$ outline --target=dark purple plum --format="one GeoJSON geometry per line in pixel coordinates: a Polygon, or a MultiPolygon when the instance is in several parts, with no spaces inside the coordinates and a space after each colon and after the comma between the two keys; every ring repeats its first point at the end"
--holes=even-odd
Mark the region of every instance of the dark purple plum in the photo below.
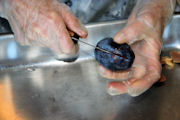
{"type": "Polygon", "coordinates": [[[98,47],[104,50],[111,52],[115,54],[112,54],[99,50],[100,49],[94,49],[95,57],[98,63],[104,67],[112,71],[118,71],[125,70],[129,69],[134,61],[135,57],[134,53],[129,45],[125,43],[123,44],[118,44],[114,42],[112,38],[104,38],[104,39],[100,41],[97,43],[97,47],[98,47]]]}

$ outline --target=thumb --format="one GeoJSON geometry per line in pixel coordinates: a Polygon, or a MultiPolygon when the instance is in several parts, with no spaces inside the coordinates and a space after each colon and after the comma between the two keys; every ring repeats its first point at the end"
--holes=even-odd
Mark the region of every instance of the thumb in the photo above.
{"type": "Polygon", "coordinates": [[[141,40],[140,36],[142,29],[141,24],[137,21],[133,23],[125,26],[125,28],[124,28],[119,32],[117,32],[114,36],[114,40],[115,42],[120,44],[124,43],[131,44],[139,40],[141,40]]]}
{"type": "Polygon", "coordinates": [[[74,32],[80,36],[82,38],[86,38],[87,36],[87,31],[85,27],[83,25],[73,14],[70,10],[69,7],[64,4],[61,4],[59,7],[59,12],[61,13],[62,17],[63,18],[65,23],[69,30],[73,31],[74,32]]]}

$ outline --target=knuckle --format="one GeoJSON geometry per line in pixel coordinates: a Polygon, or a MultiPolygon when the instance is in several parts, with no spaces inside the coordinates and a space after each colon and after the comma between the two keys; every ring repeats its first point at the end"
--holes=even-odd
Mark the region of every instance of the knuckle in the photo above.
{"type": "Polygon", "coordinates": [[[140,19],[142,19],[148,26],[153,27],[154,27],[155,23],[154,18],[155,20],[155,16],[151,13],[145,13],[141,15],[140,19]]]}
{"type": "Polygon", "coordinates": [[[47,14],[47,22],[50,24],[56,25],[58,22],[57,21],[59,17],[60,19],[60,16],[57,12],[53,11],[49,11],[47,14]]]}
{"type": "Polygon", "coordinates": [[[68,10],[70,10],[70,7],[63,3],[60,4],[62,5],[60,5],[63,9],[68,10]]]}
{"type": "Polygon", "coordinates": [[[80,27],[80,23],[79,20],[72,15],[71,17],[73,21],[72,23],[76,25],[76,26],[79,25],[80,27]]]}

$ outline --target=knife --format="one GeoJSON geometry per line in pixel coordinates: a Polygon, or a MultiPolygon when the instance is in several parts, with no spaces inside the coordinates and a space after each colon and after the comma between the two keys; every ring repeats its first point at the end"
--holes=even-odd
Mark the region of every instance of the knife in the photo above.
{"type": "Polygon", "coordinates": [[[91,44],[78,39],[74,37],[70,37],[73,38],[71,39],[77,41],[78,43],[78,41],[86,45],[93,47],[95,49],[97,49],[103,52],[114,55],[121,57],[125,59],[129,59],[119,54],[112,52],[106,50],[98,47],[91,44]]]}

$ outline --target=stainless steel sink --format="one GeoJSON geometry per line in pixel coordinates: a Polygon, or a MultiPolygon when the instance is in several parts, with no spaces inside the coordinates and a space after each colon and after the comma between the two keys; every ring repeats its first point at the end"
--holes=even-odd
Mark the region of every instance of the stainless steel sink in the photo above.
{"type": "MultiPolygon", "coordinates": [[[[162,69],[167,79],[166,83],[160,86],[154,86],[142,95],[137,97],[131,97],[127,95],[111,96],[106,93],[106,88],[107,84],[110,80],[102,78],[98,73],[97,69],[97,65],[94,59],[93,48],[80,44],[79,58],[75,62],[67,63],[62,61],[56,60],[53,54],[49,49],[37,47],[22,47],[14,41],[13,35],[8,34],[0,36],[0,120],[25,120],[180,120],[180,93],[179,95],[180,87],[180,67],[178,63],[173,70],[162,69]]],[[[117,21],[113,22],[109,22],[94,24],[90,24],[86,25],[89,35],[86,41],[92,44],[96,44],[100,40],[105,37],[112,36],[124,27],[126,21],[117,21]]],[[[164,46],[162,51],[162,55],[168,55],[170,50],[180,50],[180,16],[174,16],[172,21],[166,28],[163,35],[164,46]]]]}

